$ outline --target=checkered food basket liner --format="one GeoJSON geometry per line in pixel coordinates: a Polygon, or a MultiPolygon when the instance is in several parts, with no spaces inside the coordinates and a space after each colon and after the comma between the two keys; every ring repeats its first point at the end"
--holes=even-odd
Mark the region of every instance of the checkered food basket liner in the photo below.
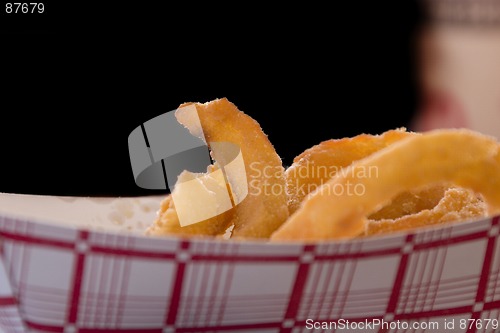
{"type": "MultiPolygon", "coordinates": [[[[145,237],[135,232],[102,230],[94,225],[53,223],[47,218],[38,219],[22,211],[18,214],[0,213],[0,331],[9,332],[318,332],[495,332],[500,316],[500,228],[499,217],[385,237],[313,244],[274,244],[215,240],[145,237]],[[349,322],[352,326],[325,331],[317,325],[327,322],[339,324],[349,322]],[[461,323],[475,321],[463,329],[461,323]]],[[[89,200],[74,198],[41,205],[40,211],[62,211],[80,204],[73,212],[75,220],[87,215],[87,221],[112,224],[113,215],[105,201],[97,205],[102,211],[96,216],[92,214],[92,207],[84,209],[89,200]]],[[[146,224],[153,220],[154,210],[124,214],[129,218],[142,220],[146,224]]],[[[124,199],[140,204],[146,198],[124,199]]]]}

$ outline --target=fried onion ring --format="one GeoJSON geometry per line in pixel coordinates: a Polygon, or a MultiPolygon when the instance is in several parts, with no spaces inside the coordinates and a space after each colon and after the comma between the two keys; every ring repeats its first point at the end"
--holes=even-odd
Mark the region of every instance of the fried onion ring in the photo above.
{"type": "Polygon", "coordinates": [[[377,151],[386,147],[404,138],[418,134],[414,132],[407,132],[405,128],[393,130],[389,130],[379,135],[361,134],[351,138],[333,139],[325,141],[306,150],[295,158],[292,165],[285,171],[288,198],[288,202],[290,214],[296,211],[305,197],[315,189],[325,183],[330,179],[340,170],[350,165],[354,162],[370,155],[377,151]]]}
{"type": "MultiPolygon", "coordinates": [[[[202,104],[198,103],[188,103],[181,105],[176,114],[178,121],[186,127],[192,134],[205,140],[214,153],[212,145],[218,142],[228,142],[238,145],[241,151],[246,171],[246,179],[248,187],[248,195],[236,206],[224,213],[204,221],[191,225],[180,227],[174,204],[170,196],[166,198],[162,204],[158,218],[148,230],[149,234],[163,235],[168,234],[197,235],[222,235],[230,227],[234,225],[232,232],[233,237],[258,238],[267,238],[289,217],[285,187],[284,169],[280,158],[257,122],[249,116],[239,110],[234,104],[223,98],[202,104]],[[194,121],[189,114],[180,112],[181,108],[190,105],[195,105],[200,122],[194,121]],[[273,191],[277,187],[280,191],[273,191]],[[271,173],[265,170],[274,170],[271,173]]],[[[229,186],[236,184],[241,180],[228,179],[229,186]]],[[[213,156],[216,161],[217,156],[213,156]]]]}
{"type": "Polygon", "coordinates": [[[448,188],[445,192],[442,198],[434,208],[420,210],[418,213],[410,214],[392,219],[369,220],[367,226],[366,235],[370,236],[380,234],[385,234],[398,231],[409,230],[427,226],[449,222],[465,221],[473,218],[477,218],[486,216],[488,211],[486,203],[477,195],[469,190],[461,188],[448,188]]]}
{"type": "Polygon", "coordinates": [[[434,208],[443,198],[446,192],[449,187],[441,185],[436,185],[428,188],[418,189],[404,192],[398,195],[388,204],[369,216],[368,219],[377,221],[380,220],[384,220],[397,219],[409,215],[416,214],[422,211],[434,208]]]}
{"type": "MultiPolygon", "coordinates": [[[[234,213],[234,209],[231,209],[221,214],[208,219],[201,222],[181,227],[178,215],[171,195],[169,195],[161,202],[157,217],[153,224],[146,229],[146,235],[155,235],[159,236],[174,235],[193,236],[191,235],[204,236],[215,236],[221,234],[230,222],[234,213]]],[[[208,172],[212,171],[216,167],[210,166],[208,172]]]]}
{"type": "MultiPolygon", "coordinates": [[[[305,196],[330,179],[340,170],[350,165],[354,162],[370,155],[402,139],[419,134],[415,132],[407,132],[405,128],[386,131],[379,135],[361,134],[351,138],[333,139],[325,141],[308,149],[296,157],[293,164],[285,171],[287,186],[288,202],[290,214],[297,210],[305,196]]],[[[408,191],[400,194],[386,206],[368,217],[374,220],[393,219],[417,213],[425,209],[434,208],[443,197],[446,187],[437,185],[420,191],[408,191]]]]}
{"type": "Polygon", "coordinates": [[[271,236],[271,240],[302,240],[307,241],[358,237],[366,230],[367,216],[381,208],[402,192],[432,184],[449,183],[461,187],[468,188],[483,195],[488,207],[488,214],[500,213],[500,146],[495,139],[466,129],[445,129],[431,131],[424,134],[406,138],[354,163],[313,192],[303,201],[299,209],[271,236]],[[371,168],[376,168],[377,177],[361,177],[371,168]]]}

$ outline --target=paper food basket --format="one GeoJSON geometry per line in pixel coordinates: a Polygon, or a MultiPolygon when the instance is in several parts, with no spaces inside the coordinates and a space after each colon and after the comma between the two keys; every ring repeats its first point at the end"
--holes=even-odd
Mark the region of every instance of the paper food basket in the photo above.
{"type": "Polygon", "coordinates": [[[415,232],[372,238],[311,244],[274,244],[254,242],[148,237],[142,235],[143,230],[154,219],[161,197],[121,198],[65,198],[23,195],[0,194],[0,331],[9,332],[322,332],[494,332],[498,330],[500,314],[500,228],[499,217],[419,230],[415,232]]]}

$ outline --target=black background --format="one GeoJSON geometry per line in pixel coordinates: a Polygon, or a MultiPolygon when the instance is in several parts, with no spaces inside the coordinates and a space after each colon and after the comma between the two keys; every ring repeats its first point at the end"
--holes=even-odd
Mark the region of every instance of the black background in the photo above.
{"type": "Polygon", "coordinates": [[[127,196],[159,194],[136,187],[129,161],[127,142],[128,134],[143,122],[189,101],[205,102],[218,97],[226,97],[259,122],[287,166],[305,149],[326,139],[357,135],[362,132],[375,134],[398,126],[408,126],[418,107],[418,86],[414,77],[417,69],[415,40],[422,18],[422,11],[417,1],[406,1],[332,3],[331,7],[296,4],[278,8],[243,4],[231,8],[189,4],[174,7],[142,2],[132,6],[116,4],[108,7],[89,3],[45,3],[45,13],[41,15],[6,15],[2,10],[0,135],[0,192],[62,195],[127,196]]]}

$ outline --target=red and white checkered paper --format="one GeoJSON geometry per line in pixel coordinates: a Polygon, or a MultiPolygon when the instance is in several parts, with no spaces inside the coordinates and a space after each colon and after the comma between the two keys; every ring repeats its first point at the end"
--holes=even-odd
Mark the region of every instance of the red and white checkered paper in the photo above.
{"type": "MultiPolygon", "coordinates": [[[[218,240],[188,240],[109,233],[31,222],[20,218],[0,217],[0,331],[11,332],[159,332],[312,332],[306,326],[306,319],[320,321],[382,319],[387,321],[428,322],[465,318],[500,319],[500,225],[498,217],[477,222],[458,224],[443,228],[422,230],[417,233],[343,242],[332,242],[320,244],[276,244],[233,242],[218,240]]],[[[352,332],[425,332],[425,330],[388,330],[378,327],[372,330],[352,330],[352,332]]],[[[491,328],[459,329],[456,324],[454,329],[441,332],[493,332],[491,328]]]]}

